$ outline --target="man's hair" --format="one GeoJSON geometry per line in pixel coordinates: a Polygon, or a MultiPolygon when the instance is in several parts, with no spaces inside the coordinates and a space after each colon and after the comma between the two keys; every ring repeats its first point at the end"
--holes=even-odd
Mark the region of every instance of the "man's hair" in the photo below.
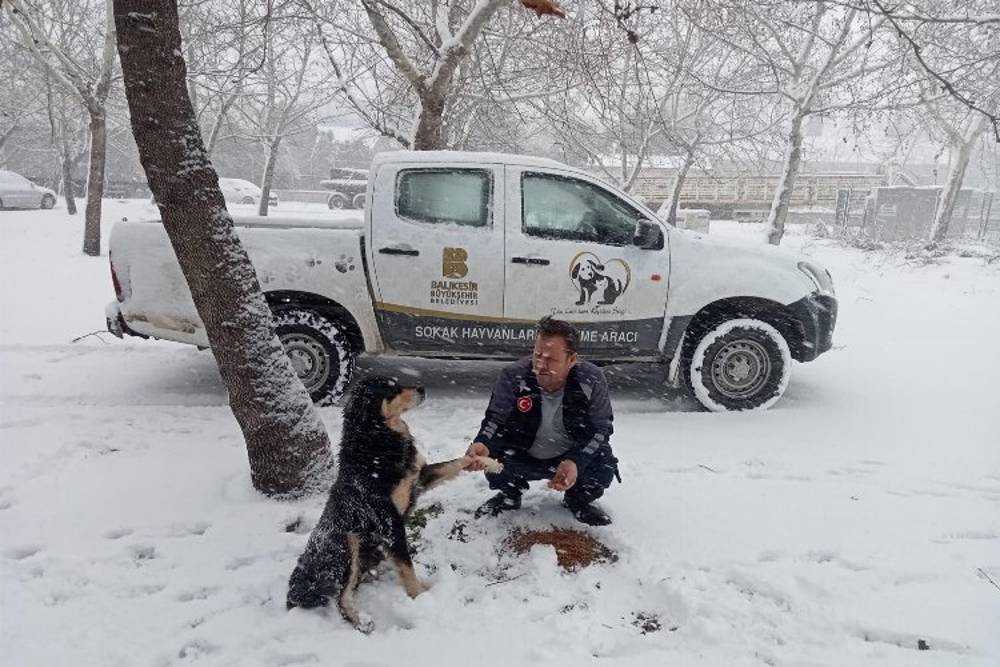
{"type": "Polygon", "coordinates": [[[541,319],[536,326],[536,337],[541,336],[558,336],[563,338],[569,352],[576,353],[579,342],[579,332],[573,325],[568,322],[556,319],[550,316],[546,316],[541,319]]]}

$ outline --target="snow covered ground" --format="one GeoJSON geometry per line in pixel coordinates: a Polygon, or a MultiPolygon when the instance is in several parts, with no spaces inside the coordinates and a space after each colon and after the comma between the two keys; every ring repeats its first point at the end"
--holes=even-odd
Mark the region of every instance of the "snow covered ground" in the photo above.
{"type": "MultiPolygon", "coordinates": [[[[681,400],[664,403],[652,389],[657,369],[620,367],[611,374],[623,484],[614,484],[603,501],[616,523],[592,531],[619,553],[619,561],[564,575],[547,547],[517,558],[498,552],[510,526],[574,526],[553,493],[538,487],[526,496],[524,511],[503,520],[473,520],[470,512],[489,492],[480,476],[471,474],[425,496],[421,504],[441,503],[444,511],[425,527],[417,569],[434,587],[410,601],[391,573],[361,588],[358,604],[376,619],[376,633],[363,637],[334,615],[284,610],[285,582],[325,499],[279,504],[251,490],[243,445],[210,354],[174,344],[83,335],[103,328],[103,306],[113,298],[106,259],[80,255],[82,221],[56,211],[0,212],[0,584],[3,592],[0,651],[6,666],[324,665],[695,665],[1000,665],[1000,373],[1000,264],[956,257],[926,266],[889,253],[864,253],[792,233],[784,243],[830,267],[842,305],[835,349],[812,364],[794,366],[788,393],[771,411],[749,414],[708,414],[681,400]],[[657,617],[660,629],[642,633],[648,617],[657,617]]],[[[459,455],[478,425],[498,365],[365,360],[362,369],[410,369],[422,374],[430,398],[408,421],[431,460],[459,455]]],[[[141,215],[146,203],[107,201],[106,221],[141,215]]],[[[713,233],[758,241],[755,226],[713,223],[713,233]]],[[[334,441],[340,436],[340,409],[321,410],[334,441]]]]}

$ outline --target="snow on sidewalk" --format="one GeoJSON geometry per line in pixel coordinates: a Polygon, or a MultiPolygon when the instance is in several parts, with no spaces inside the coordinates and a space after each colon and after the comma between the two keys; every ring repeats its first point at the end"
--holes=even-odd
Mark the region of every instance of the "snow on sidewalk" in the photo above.
{"type": "MultiPolygon", "coordinates": [[[[603,502],[617,522],[592,531],[619,553],[619,561],[567,575],[558,569],[552,549],[537,548],[521,559],[498,552],[509,527],[574,527],[556,495],[536,486],[521,512],[501,520],[473,520],[470,511],[489,494],[480,475],[468,475],[423,497],[421,507],[440,502],[443,511],[425,527],[416,567],[434,588],[410,601],[391,572],[359,590],[359,605],[377,621],[374,635],[363,637],[332,614],[284,610],[287,577],[322,507],[323,497],[283,504],[263,499],[249,487],[246,455],[210,355],[167,343],[72,338],[101,327],[104,303],[113,298],[105,260],[79,256],[79,225],[56,212],[0,212],[0,306],[5,315],[0,327],[0,582],[5,598],[0,625],[0,654],[9,665],[460,665],[574,664],[653,665],[996,665],[1000,659],[1000,592],[985,577],[1000,583],[1000,426],[996,378],[1000,373],[1000,267],[969,258],[922,266],[882,253],[867,254],[798,236],[785,241],[830,266],[842,306],[835,349],[812,364],[795,365],[787,395],[770,412],[719,415],[694,411],[687,401],[663,402],[653,390],[657,368],[619,367],[611,375],[623,485],[614,484],[603,502]]],[[[478,425],[498,365],[365,360],[363,370],[416,370],[428,387],[429,401],[408,420],[431,461],[459,454],[478,425]]],[[[321,412],[334,440],[340,432],[340,409],[321,412]]],[[[748,228],[713,224],[713,234],[747,235],[748,228]]]]}

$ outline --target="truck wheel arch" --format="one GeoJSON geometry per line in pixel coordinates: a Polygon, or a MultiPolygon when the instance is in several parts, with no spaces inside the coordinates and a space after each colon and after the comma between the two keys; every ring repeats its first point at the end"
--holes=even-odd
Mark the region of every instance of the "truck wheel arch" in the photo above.
{"type": "Polygon", "coordinates": [[[734,319],[749,318],[760,320],[774,327],[787,342],[793,359],[800,361],[805,357],[805,330],[803,325],[790,309],[778,302],[758,297],[732,297],[713,302],[701,308],[693,317],[685,330],[682,356],[689,357],[704,334],[723,322],[734,319]]]}
{"type": "Polygon", "coordinates": [[[283,290],[266,292],[265,297],[272,311],[284,307],[293,307],[312,310],[331,319],[343,327],[344,333],[351,348],[356,353],[364,352],[365,346],[361,329],[356,320],[347,309],[335,301],[324,296],[307,292],[283,290]]]}

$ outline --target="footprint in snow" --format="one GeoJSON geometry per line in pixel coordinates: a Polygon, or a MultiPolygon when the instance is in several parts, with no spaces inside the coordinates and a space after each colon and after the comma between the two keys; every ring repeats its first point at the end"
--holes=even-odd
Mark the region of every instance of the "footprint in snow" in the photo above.
{"type": "Polygon", "coordinates": [[[152,596],[166,589],[166,586],[162,584],[148,584],[144,585],[135,586],[127,590],[125,597],[134,599],[135,598],[152,596]]]}
{"type": "Polygon", "coordinates": [[[141,566],[156,558],[158,555],[154,546],[150,545],[137,545],[130,547],[129,551],[136,566],[141,566]]]}
{"type": "Polygon", "coordinates": [[[117,540],[130,535],[133,534],[133,529],[123,527],[110,530],[104,533],[103,536],[106,539],[113,540],[117,540]]]}
{"type": "Polygon", "coordinates": [[[231,560],[226,565],[226,570],[238,570],[253,564],[258,559],[254,556],[244,556],[242,557],[238,557],[231,560]]]}
{"type": "Polygon", "coordinates": [[[42,551],[43,547],[39,545],[29,544],[27,545],[21,545],[8,548],[4,553],[5,557],[11,560],[21,561],[31,557],[42,551]]]}
{"type": "Polygon", "coordinates": [[[189,661],[193,661],[218,652],[219,647],[205,640],[197,639],[186,643],[178,652],[177,657],[189,661]]]}
{"type": "Polygon", "coordinates": [[[192,536],[201,536],[205,534],[212,524],[204,522],[196,522],[188,525],[177,525],[170,528],[168,532],[168,536],[180,538],[192,536]]]}
{"type": "Polygon", "coordinates": [[[180,602],[190,602],[198,600],[205,600],[216,594],[221,589],[218,587],[203,587],[182,592],[176,596],[176,600],[180,602]]]}
{"type": "Polygon", "coordinates": [[[296,655],[277,655],[273,656],[268,659],[268,664],[275,665],[275,667],[309,667],[320,664],[320,660],[318,656],[314,654],[300,654],[296,655]]]}

